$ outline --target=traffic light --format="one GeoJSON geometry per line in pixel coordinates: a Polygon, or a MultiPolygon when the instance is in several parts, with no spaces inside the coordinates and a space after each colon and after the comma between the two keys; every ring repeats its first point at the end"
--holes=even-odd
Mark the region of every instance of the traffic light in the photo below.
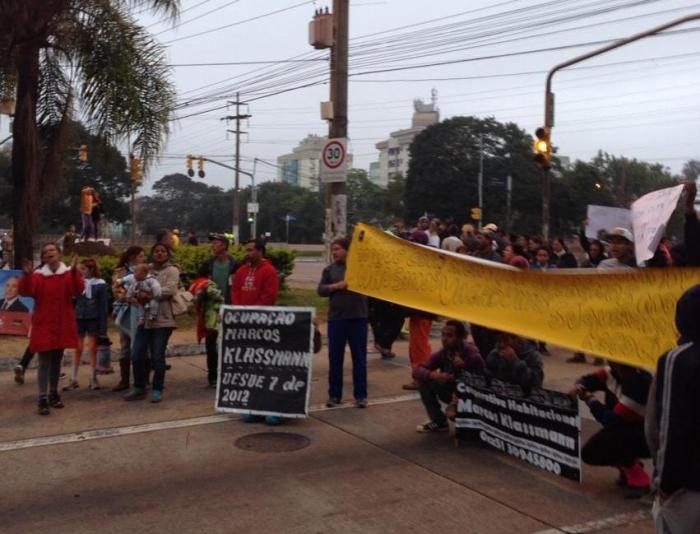
{"type": "Polygon", "coordinates": [[[535,160],[543,169],[547,169],[551,168],[552,150],[549,128],[545,128],[541,127],[536,130],[536,139],[533,146],[535,153],[535,160]]]}
{"type": "Polygon", "coordinates": [[[482,214],[482,209],[478,207],[473,207],[475,208],[471,208],[471,218],[476,221],[477,221],[481,220],[482,214]]]}
{"type": "Polygon", "coordinates": [[[130,172],[131,176],[131,181],[135,183],[141,183],[142,179],[142,175],[141,160],[138,158],[132,155],[131,158],[130,172]]]}
{"type": "Polygon", "coordinates": [[[88,160],[88,149],[87,145],[83,144],[79,147],[78,155],[79,159],[79,160],[83,162],[87,162],[88,160]]]}
{"type": "Polygon", "coordinates": [[[187,172],[188,176],[192,177],[194,176],[193,165],[193,156],[189,154],[186,157],[186,164],[187,172]]]}
{"type": "Polygon", "coordinates": [[[594,183],[593,186],[596,192],[597,191],[602,191],[604,187],[604,180],[603,182],[602,178],[596,178],[594,183]]]}
{"type": "Polygon", "coordinates": [[[203,178],[205,177],[204,166],[204,159],[201,155],[200,157],[199,155],[197,165],[198,163],[198,176],[199,178],[203,178]]]}
{"type": "Polygon", "coordinates": [[[255,219],[255,214],[251,213],[248,213],[247,221],[250,223],[253,223],[255,219]]]}

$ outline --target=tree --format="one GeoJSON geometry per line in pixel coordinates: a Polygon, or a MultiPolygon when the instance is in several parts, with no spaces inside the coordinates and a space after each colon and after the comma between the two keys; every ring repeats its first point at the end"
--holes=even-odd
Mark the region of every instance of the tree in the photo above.
{"type": "Polygon", "coordinates": [[[66,135],[76,99],[86,124],[99,136],[121,141],[134,133],[133,150],[147,165],[161,149],[174,106],[175,94],[164,58],[163,50],[133,18],[131,9],[150,9],[176,18],[179,0],[2,0],[0,8],[0,99],[14,95],[16,103],[13,131],[12,165],[15,249],[15,259],[18,265],[22,258],[32,257],[32,241],[41,208],[42,195],[60,175],[62,159],[66,151],[66,135]]]}
{"type": "Polygon", "coordinates": [[[452,218],[457,222],[469,220],[468,216],[471,207],[478,206],[478,180],[481,146],[480,137],[483,141],[484,187],[484,216],[489,221],[505,221],[507,217],[506,178],[510,173],[513,186],[511,219],[513,226],[527,232],[535,231],[541,225],[541,174],[532,157],[532,138],[513,123],[501,123],[492,118],[455,117],[428,127],[415,138],[410,148],[411,156],[404,195],[407,218],[414,220],[425,212],[444,218],[452,218]]]}
{"type": "Polygon", "coordinates": [[[683,176],[686,180],[693,181],[697,181],[700,176],[700,160],[692,159],[684,164],[682,171],[683,176]]]}

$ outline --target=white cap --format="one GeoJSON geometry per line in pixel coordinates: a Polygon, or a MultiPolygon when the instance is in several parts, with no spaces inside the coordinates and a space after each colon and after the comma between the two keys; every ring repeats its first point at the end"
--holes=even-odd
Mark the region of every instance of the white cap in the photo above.
{"type": "Polygon", "coordinates": [[[497,225],[493,223],[489,223],[483,227],[484,232],[485,231],[494,233],[498,231],[498,227],[497,225]]]}
{"type": "Polygon", "coordinates": [[[617,227],[610,230],[606,235],[606,239],[609,240],[615,237],[620,237],[627,240],[631,243],[634,243],[634,238],[632,233],[628,229],[621,227],[617,227]]]}

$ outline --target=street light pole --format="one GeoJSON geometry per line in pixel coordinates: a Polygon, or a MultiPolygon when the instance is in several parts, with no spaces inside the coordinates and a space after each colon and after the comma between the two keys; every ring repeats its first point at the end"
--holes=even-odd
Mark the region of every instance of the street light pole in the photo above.
{"type": "MultiPolygon", "coordinates": [[[[615,42],[556,65],[550,70],[546,79],[544,125],[548,139],[554,124],[554,94],[551,89],[553,76],[558,71],[575,64],[642,39],[662,32],[672,27],[696,20],[700,20],[700,12],[679,18],[615,42]]],[[[550,180],[549,169],[545,167],[543,173],[543,236],[547,240],[549,231],[550,180]]]]}

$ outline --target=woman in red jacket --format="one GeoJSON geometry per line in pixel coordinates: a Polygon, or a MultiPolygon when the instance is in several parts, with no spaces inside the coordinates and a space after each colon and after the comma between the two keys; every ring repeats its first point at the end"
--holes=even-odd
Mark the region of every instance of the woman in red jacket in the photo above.
{"type": "Polygon", "coordinates": [[[41,252],[42,267],[33,272],[30,260],[23,261],[24,276],[19,280],[19,293],[23,296],[32,297],[35,301],[30,339],[30,350],[39,354],[38,382],[39,392],[38,411],[40,415],[49,415],[49,406],[56,408],[64,407],[57,390],[64,348],[74,349],[78,346],[77,323],[73,307],[73,299],[81,295],[84,289],[84,281],[77,269],[77,257],[73,257],[70,268],[63,263],[60,248],[54,242],[43,245],[41,252]]]}

